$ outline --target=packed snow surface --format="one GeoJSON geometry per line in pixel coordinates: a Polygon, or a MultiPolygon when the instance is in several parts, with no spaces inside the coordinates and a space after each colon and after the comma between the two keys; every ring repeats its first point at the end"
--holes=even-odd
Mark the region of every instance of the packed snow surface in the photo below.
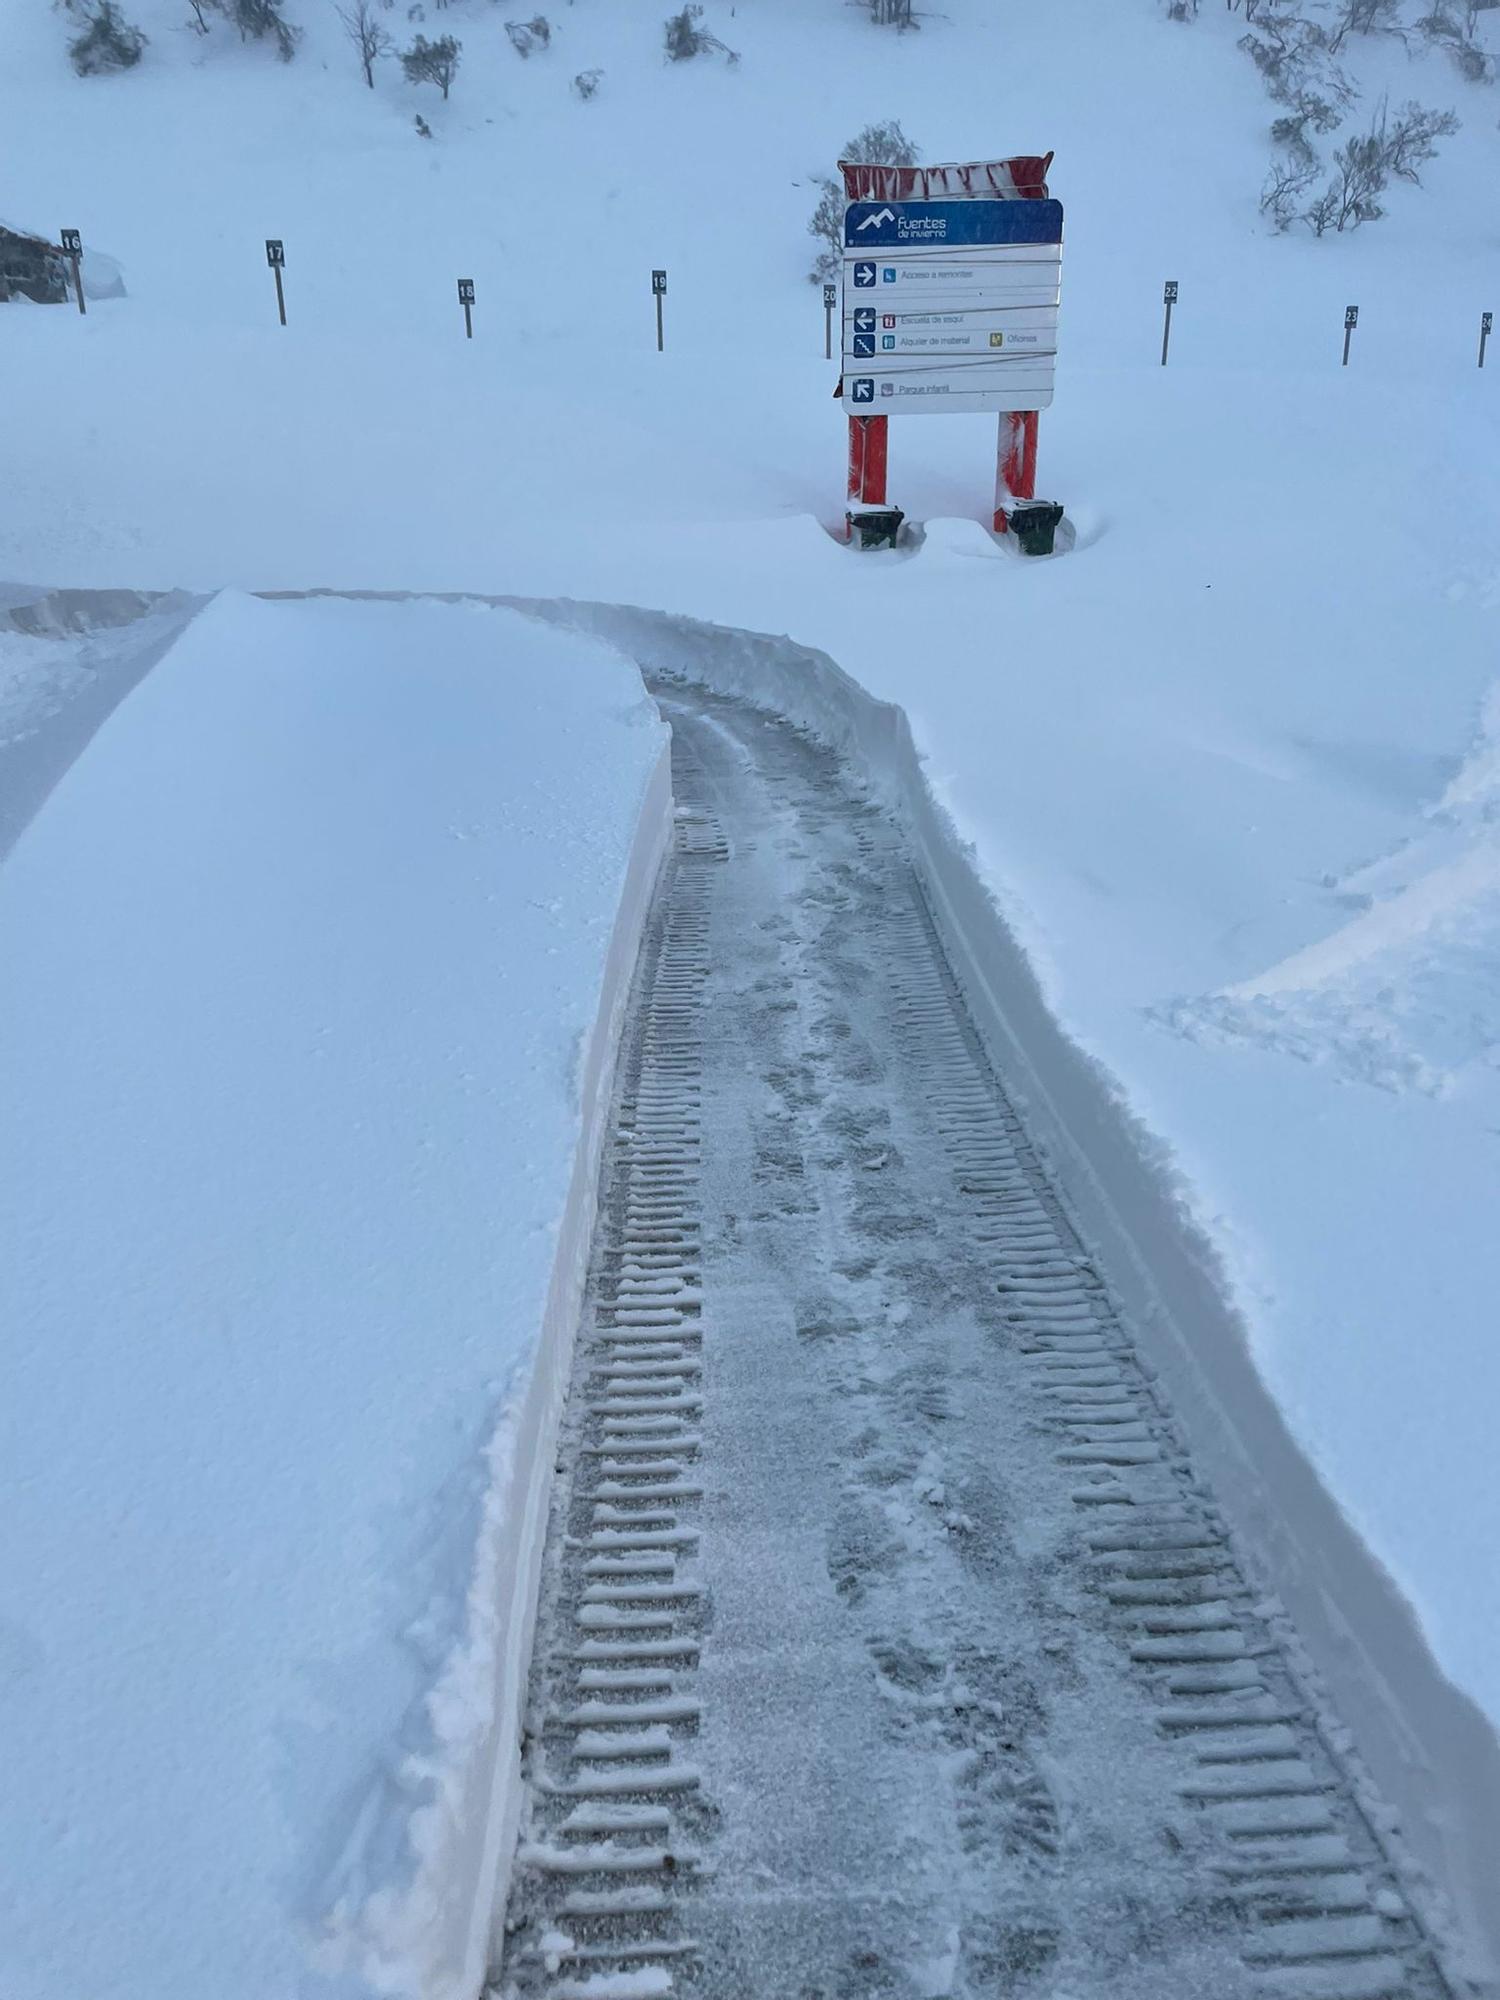
{"type": "Polygon", "coordinates": [[[583,1254],[562,1225],[588,1116],[585,1086],[618,915],[665,735],[632,667],[605,649],[481,607],[270,605],[227,594],[212,604],[101,728],[0,868],[0,1128],[5,1134],[0,1260],[7,1277],[0,1608],[0,1850],[9,1903],[0,1927],[0,1988],[10,2000],[92,1991],[120,2000],[258,2000],[373,1987],[408,1948],[402,1991],[450,1992],[432,1954],[452,1914],[426,1907],[429,1860],[459,1882],[448,1811],[482,1745],[502,1653],[525,1638],[472,1615],[497,1487],[529,1443],[522,1430],[559,1262],[583,1254]]]}

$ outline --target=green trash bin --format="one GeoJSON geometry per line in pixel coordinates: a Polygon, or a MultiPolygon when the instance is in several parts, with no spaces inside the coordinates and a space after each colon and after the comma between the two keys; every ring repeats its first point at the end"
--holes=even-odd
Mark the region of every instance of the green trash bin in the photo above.
{"type": "Polygon", "coordinates": [[[1063,517],[1064,507],[1059,503],[1032,500],[1015,503],[1008,511],[1009,526],[1017,537],[1022,554],[1029,556],[1053,555],[1056,530],[1063,517]]]}
{"type": "Polygon", "coordinates": [[[845,518],[850,540],[859,548],[865,550],[893,548],[898,545],[904,514],[900,508],[887,506],[850,509],[845,518]]]}

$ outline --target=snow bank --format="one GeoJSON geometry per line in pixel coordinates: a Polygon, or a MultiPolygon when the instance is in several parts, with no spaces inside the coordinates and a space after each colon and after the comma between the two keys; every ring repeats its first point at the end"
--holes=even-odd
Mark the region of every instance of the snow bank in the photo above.
{"type": "Polygon", "coordinates": [[[91,1990],[130,2000],[380,1993],[473,2000],[514,1828],[516,1751],[548,1453],[578,1303],[620,1008],[671,815],[663,730],[631,667],[616,655],[485,607],[262,605],[229,595],[202,613],[87,747],[0,869],[0,1128],[5,1134],[0,1261],[8,1276],[0,1663],[5,1685],[0,1855],[14,1901],[0,1930],[0,1985],[11,2000],[91,1990]]]}

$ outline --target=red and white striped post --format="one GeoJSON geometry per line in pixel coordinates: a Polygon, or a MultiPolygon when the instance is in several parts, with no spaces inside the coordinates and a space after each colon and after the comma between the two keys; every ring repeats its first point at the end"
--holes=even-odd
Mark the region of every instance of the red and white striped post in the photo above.
{"type": "Polygon", "coordinates": [[[854,505],[883,506],[887,503],[888,418],[882,415],[866,417],[849,416],[848,498],[854,505]]]}
{"type": "Polygon", "coordinates": [[[995,533],[1006,533],[1009,527],[1008,516],[1010,502],[1035,499],[1038,434],[1038,412],[1003,412],[999,415],[995,504],[993,523],[995,533]]]}

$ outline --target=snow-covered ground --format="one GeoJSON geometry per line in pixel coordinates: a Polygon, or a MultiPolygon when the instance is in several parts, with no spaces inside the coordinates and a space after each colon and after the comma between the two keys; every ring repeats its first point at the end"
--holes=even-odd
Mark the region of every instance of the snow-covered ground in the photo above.
{"type": "MultiPolygon", "coordinates": [[[[1493,1459],[1497,989],[1495,474],[1500,376],[1473,367],[1480,310],[1495,306],[1496,93],[1391,44],[1350,44],[1368,91],[1457,108],[1465,127],[1383,222],[1337,240],[1269,236],[1254,210],[1272,105],[1233,42],[1243,18],[1215,7],[1178,26],[1151,0],[1055,0],[1045,9],[950,0],[911,37],[884,35],[836,0],[760,0],[707,13],[743,61],[662,65],[659,3],[583,0],[558,9],[553,49],[522,63],[481,0],[428,16],[466,44],[450,104],[410,89],[389,64],[366,92],[331,8],[305,0],[306,45],[291,66],[181,25],[176,0],[137,4],[154,44],[135,74],[80,83],[65,69],[59,20],[42,11],[7,24],[8,211],[33,225],[75,225],[122,263],[129,296],[78,314],[20,307],[0,317],[6,374],[27,393],[6,415],[0,573],[68,585],[445,590],[632,603],[797,639],[908,712],[927,769],[1129,1155],[1200,1238],[1242,1354],[1364,1556],[1308,1578],[1345,1645],[1345,1678],[1420,1685],[1404,1636],[1369,1609],[1384,1574],[1405,1599],[1440,1675],[1500,1727],[1493,1459]],[[1069,213],[1058,403],[1042,420],[1041,485],[1068,503],[1078,542],[1064,561],[1025,565],[983,533],[993,455],[983,419],[899,426],[892,437],[892,494],[927,531],[911,555],[856,559],[824,532],[840,511],[843,441],[803,227],[818,172],[866,120],[897,115],[933,159],[1056,147],[1053,187],[1069,213]],[[262,239],[285,239],[290,326],[278,328],[262,239]],[[1157,367],[1161,281],[1181,281],[1171,367],[1157,367]],[[667,354],[654,353],[648,272],[668,267],[667,354]],[[476,339],[466,344],[453,281],[477,280],[476,339]],[[1337,366],[1347,303],[1362,308],[1351,368],[1337,366]],[[568,79],[598,65],[605,79],[585,104],[568,79]],[[1373,1632],[1390,1641],[1373,1674],[1359,1647],[1373,1632]]],[[[1467,1851],[1469,1920],[1495,1922],[1474,1830],[1496,1815],[1493,1748],[1433,1709],[1385,1746],[1382,1778],[1408,1802],[1434,1791],[1426,1852],[1467,1851]],[[1463,1808],[1451,1794],[1463,1768],[1482,1773],[1463,1808]]],[[[645,653],[679,644],[648,621],[631,638],[645,653]]],[[[1293,1533],[1307,1493],[1289,1473],[1282,1495],[1293,1533]]]]}
{"type": "Polygon", "coordinates": [[[0,1540],[0,1668],[4,1684],[0,1989],[12,2000],[72,1992],[262,2000],[306,1990],[310,1954],[338,1991],[473,1992],[485,1965],[488,1896],[514,1833],[513,1766],[549,1444],[577,1308],[619,1012],[669,815],[664,731],[629,664],[601,648],[480,607],[268,606],[230,593],[202,612],[87,746],[0,870],[1,1267],[6,1271],[6,1390],[0,1415],[6,1532],[0,1540]]]}

